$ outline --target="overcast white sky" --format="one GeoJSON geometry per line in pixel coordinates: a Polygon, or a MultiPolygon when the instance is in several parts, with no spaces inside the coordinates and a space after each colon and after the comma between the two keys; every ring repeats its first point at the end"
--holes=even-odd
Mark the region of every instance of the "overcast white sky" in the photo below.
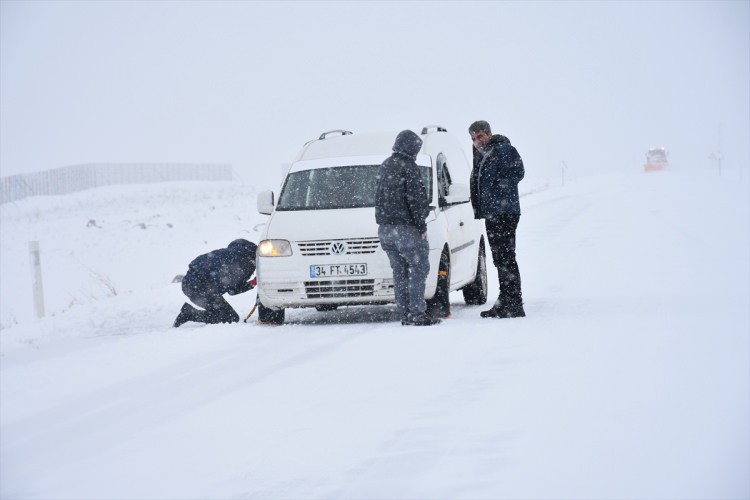
{"type": "Polygon", "coordinates": [[[683,168],[709,168],[709,154],[722,150],[725,168],[750,166],[750,1],[591,2],[340,2],[26,1],[1,0],[0,5],[0,172],[3,176],[89,162],[229,162],[246,183],[278,173],[281,163],[289,162],[303,143],[326,130],[343,128],[355,131],[418,129],[427,124],[443,124],[470,147],[466,129],[473,120],[488,119],[495,132],[507,135],[522,154],[529,176],[557,175],[563,160],[573,172],[638,169],[649,146],[667,146],[672,163],[683,168]]]}

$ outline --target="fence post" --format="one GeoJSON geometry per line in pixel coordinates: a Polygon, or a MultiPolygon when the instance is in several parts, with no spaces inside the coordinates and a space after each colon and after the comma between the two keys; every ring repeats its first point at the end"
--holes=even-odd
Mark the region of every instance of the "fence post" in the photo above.
{"type": "Polygon", "coordinates": [[[42,278],[40,258],[39,241],[29,241],[29,249],[32,271],[32,287],[34,302],[34,306],[37,318],[41,318],[45,316],[42,278]]]}

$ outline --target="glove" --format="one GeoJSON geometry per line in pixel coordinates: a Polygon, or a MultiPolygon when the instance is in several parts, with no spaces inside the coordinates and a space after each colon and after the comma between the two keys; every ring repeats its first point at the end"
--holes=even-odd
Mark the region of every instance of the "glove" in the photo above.
{"type": "Polygon", "coordinates": [[[257,277],[253,277],[249,282],[249,283],[251,286],[253,288],[257,286],[257,277]]]}

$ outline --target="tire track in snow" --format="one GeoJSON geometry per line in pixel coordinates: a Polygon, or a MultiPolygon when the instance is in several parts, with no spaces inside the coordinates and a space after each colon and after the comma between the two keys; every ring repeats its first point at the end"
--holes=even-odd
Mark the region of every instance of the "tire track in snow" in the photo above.
{"type": "MultiPolygon", "coordinates": [[[[132,379],[77,396],[26,419],[3,426],[2,463],[5,477],[23,477],[14,470],[24,470],[23,464],[27,459],[50,468],[73,463],[79,457],[87,457],[115,448],[140,433],[184,417],[194,411],[208,406],[215,400],[264,382],[284,370],[302,365],[327,356],[364,334],[359,332],[329,335],[324,344],[299,346],[296,342],[277,342],[288,333],[281,330],[258,345],[256,335],[239,345],[229,344],[219,353],[205,353],[178,360],[157,371],[135,375],[132,379]],[[244,347],[254,350],[252,359],[267,359],[269,363],[263,366],[248,366],[244,347]],[[267,356],[257,354],[259,345],[268,350],[267,356]],[[287,354],[287,350],[296,348],[296,352],[287,354]]],[[[321,337],[310,335],[308,339],[320,342],[321,337]]]]}

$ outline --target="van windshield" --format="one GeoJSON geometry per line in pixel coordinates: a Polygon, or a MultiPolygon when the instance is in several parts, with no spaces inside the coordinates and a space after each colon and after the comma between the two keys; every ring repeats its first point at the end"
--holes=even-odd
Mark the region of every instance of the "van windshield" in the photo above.
{"type": "MultiPolygon", "coordinates": [[[[281,192],[276,210],[314,210],[374,207],[380,165],[358,165],[356,166],[342,166],[304,170],[291,173],[287,176],[284,186],[281,192]]],[[[431,201],[431,168],[420,166],[428,197],[431,201]]]]}

